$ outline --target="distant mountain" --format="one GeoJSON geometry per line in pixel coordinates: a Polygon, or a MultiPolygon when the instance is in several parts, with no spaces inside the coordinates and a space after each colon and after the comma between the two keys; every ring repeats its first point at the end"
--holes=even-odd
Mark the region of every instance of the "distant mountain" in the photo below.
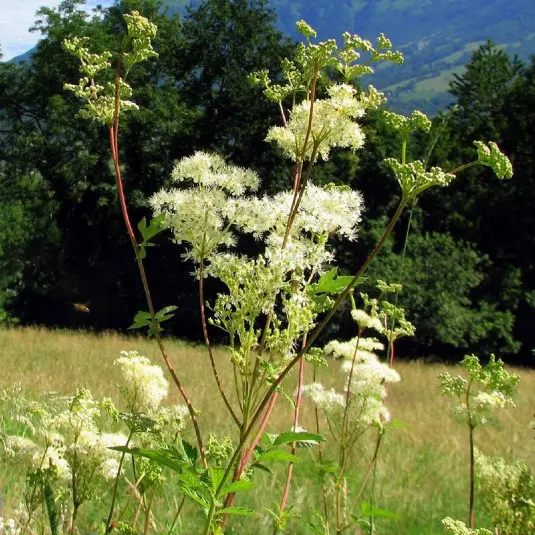
{"type": "MultiPolygon", "coordinates": [[[[321,40],[332,38],[339,39],[345,30],[373,40],[382,32],[393,41],[394,48],[403,51],[406,60],[404,66],[380,65],[370,82],[388,94],[390,104],[395,110],[407,112],[417,108],[432,114],[452,101],[446,90],[453,73],[461,73],[474,50],[489,39],[509,53],[518,55],[524,59],[535,53],[535,0],[268,0],[267,5],[275,10],[278,16],[277,28],[296,39],[300,37],[295,31],[294,21],[303,19],[316,29],[321,40]]],[[[185,14],[187,6],[197,7],[201,0],[165,0],[171,10],[185,14]]],[[[12,60],[18,62],[29,59],[30,51],[12,60]]]]}
{"type": "MultiPolygon", "coordinates": [[[[267,5],[277,12],[278,18],[277,27],[286,34],[298,39],[294,24],[296,20],[303,19],[316,29],[321,40],[332,38],[339,39],[344,31],[356,33],[372,41],[382,32],[393,41],[394,48],[403,51],[406,60],[404,65],[400,67],[389,65],[380,66],[370,82],[387,93],[390,105],[397,110],[405,112],[418,108],[431,114],[446,107],[452,100],[447,91],[453,73],[462,73],[473,52],[489,39],[512,55],[517,54],[524,59],[535,53],[535,0],[268,0],[267,5]]],[[[171,7],[185,13],[185,6],[197,6],[200,0],[166,0],[171,7]]]]}
{"type": "Polygon", "coordinates": [[[9,62],[13,63],[20,64],[24,62],[31,62],[31,58],[35,50],[35,48],[33,48],[28,51],[11,59],[9,62]]]}
{"type": "Polygon", "coordinates": [[[372,40],[382,32],[393,41],[394,48],[403,51],[406,61],[402,67],[386,66],[379,68],[373,78],[373,83],[388,94],[390,105],[405,112],[417,107],[431,113],[445,106],[451,99],[446,92],[453,73],[461,73],[465,64],[469,61],[474,50],[489,39],[512,55],[517,54],[524,59],[535,53],[535,0],[277,0],[272,0],[268,3],[277,10],[279,18],[278,28],[296,38],[293,21],[303,18],[317,30],[320,39],[339,38],[345,30],[372,40]]]}

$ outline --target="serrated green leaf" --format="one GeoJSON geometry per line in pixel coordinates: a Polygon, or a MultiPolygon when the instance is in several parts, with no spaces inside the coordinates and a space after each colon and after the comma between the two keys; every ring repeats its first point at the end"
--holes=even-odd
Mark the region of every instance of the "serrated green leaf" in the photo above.
{"type": "Polygon", "coordinates": [[[314,433],[309,432],[305,432],[287,431],[277,436],[273,443],[273,446],[278,446],[278,445],[296,442],[304,442],[315,443],[316,446],[320,442],[325,441],[325,438],[321,435],[314,433]]]}
{"type": "Polygon", "coordinates": [[[208,469],[210,476],[210,481],[214,495],[217,490],[224,476],[225,472],[224,468],[215,467],[211,467],[208,469]]]}
{"type": "Polygon", "coordinates": [[[309,293],[316,294],[339,294],[348,286],[353,279],[353,276],[344,276],[336,277],[337,271],[336,267],[323,274],[317,282],[309,286],[309,293]]]}
{"type": "Polygon", "coordinates": [[[184,467],[184,461],[175,455],[174,455],[172,451],[166,450],[153,450],[135,447],[131,448],[127,447],[117,446],[109,449],[147,458],[162,466],[168,467],[175,472],[181,473],[184,467]]]}
{"type": "Polygon", "coordinates": [[[192,464],[195,464],[197,460],[198,456],[198,450],[188,442],[183,439],[182,438],[180,442],[185,454],[192,464]]]}
{"type": "Polygon", "coordinates": [[[190,487],[181,482],[179,485],[181,492],[202,507],[207,514],[210,508],[210,504],[197,490],[190,487]]]}
{"type": "Polygon", "coordinates": [[[261,455],[257,458],[257,462],[262,463],[266,461],[283,461],[296,463],[301,462],[300,458],[288,452],[281,450],[271,450],[261,455]]]}
{"type": "Polygon", "coordinates": [[[267,467],[259,463],[256,463],[256,462],[251,465],[252,468],[257,468],[268,473],[272,475],[272,471],[267,467]]]}
{"type": "Polygon", "coordinates": [[[148,241],[149,240],[163,230],[164,230],[164,226],[165,214],[161,214],[151,220],[149,225],[147,225],[146,219],[144,216],[141,220],[138,225],[138,229],[139,229],[144,241],[148,241]]]}
{"type": "Polygon", "coordinates": [[[134,317],[134,323],[127,329],[136,329],[145,327],[151,325],[152,322],[151,317],[149,312],[143,311],[138,311],[134,317]]]}
{"type": "Polygon", "coordinates": [[[252,481],[244,480],[232,482],[224,487],[224,494],[228,494],[251,490],[255,485],[252,481]]]}
{"type": "Polygon", "coordinates": [[[158,321],[161,322],[165,321],[173,317],[174,314],[171,314],[179,307],[172,305],[171,306],[167,306],[155,313],[155,316],[158,321]]]}

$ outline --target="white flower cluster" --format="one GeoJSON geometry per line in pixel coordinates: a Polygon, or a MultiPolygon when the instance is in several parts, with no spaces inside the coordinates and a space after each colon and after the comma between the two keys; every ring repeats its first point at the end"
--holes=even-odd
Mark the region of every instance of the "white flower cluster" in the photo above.
{"type": "Polygon", "coordinates": [[[351,85],[341,84],[328,87],[329,98],[315,100],[310,132],[307,140],[307,133],[309,129],[311,102],[306,100],[292,108],[288,124],[283,127],[271,127],[265,140],[276,142],[282,149],[286,155],[295,161],[316,160],[320,155],[322,159],[327,160],[331,149],[335,147],[346,147],[355,150],[363,145],[365,137],[361,127],[353,120],[363,116],[365,109],[363,104],[357,97],[357,91],[351,85]]]}
{"type": "MultiPolygon", "coordinates": [[[[303,393],[314,402],[317,407],[329,413],[340,416],[345,409],[347,413],[347,418],[353,428],[374,425],[381,426],[391,418],[385,404],[387,384],[400,381],[400,377],[398,373],[387,365],[380,362],[374,351],[382,349],[383,345],[374,338],[355,338],[347,342],[331,341],[324,347],[324,353],[344,359],[341,366],[341,371],[346,377],[345,393],[338,393],[332,389],[327,391],[320,383],[314,383],[303,388],[303,393]],[[346,399],[349,405],[346,408],[346,399]]],[[[340,421],[339,417],[330,421],[340,421]]]]}
{"type": "MultiPolygon", "coordinates": [[[[120,453],[109,448],[128,445],[133,432],[143,432],[145,443],[150,438],[176,440],[176,434],[184,425],[186,408],[182,406],[164,407],[159,406],[168,394],[168,384],[160,367],[151,364],[150,360],[134,351],[123,351],[116,363],[124,381],[118,388],[124,396],[127,412],[118,412],[109,398],[103,402],[96,401],[88,390],[79,389],[75,396],[70,397],[48,394],[43,402],[27,401],[18,389],[0,392],[0,402],[9,404],[8,413],[25,428],[25,435],[6,435],[2,441],[8,462],[17,462],[17,467],[38,476],[27,480],[33,486],[39,481],[50,481],[64,498],[71,496],[74,501],[80,503],[97,497],[103,489],[103,482],[116,478],[118,473],[120,453]],[[129,438],[123,433],[106,433],[103,428],[106,413],[110,413],[117,420],[122,420],[130,430],[129,438]],[[139,427],[130,426],[128,422],[139,422],[139,427]]],[[[5,524],[0,533],[17,533],[10,527],[20,525],[11,521],[5,524]]],[[[27,506],[30,517],[32,513],[27,506]]]]}
{"type": "Polygon", "coordinates": [[[379,351],[384,349],[384,345],[375,338],[371,337],[367,338],[362,337],[358,338],[357,337],[345,342],[341,342],[337,340],[333,340],[326,345],[323,350],[326,355],[330,355],[337,359],[341,359],[352,360],[357,349],[357,359],[359,355],[365,356],[374,351],[379,351]]]}
{"type": "MultiPolygon", "coordinates": [[[[76,473],[79,479],[86,479],[88,474],[101,477],[105,480],[109,480],[116,477],[119,465],[119,453],[109,449],[111,446],[124,446],[127,441],[127,436],[120,434],[108,434],[102,433],[97,430],[85,429],[77,436],[75,441],[67,445],[63,454],[69,465],[70,469],[76,473]]],[[[83,489],[87,492],[88,489],[83,489]]]]}
{"type": "Polygon", "coordinates": [[[178,162],[175,166],[171,176],[173,181],[180,183],[184,181],[191,180],[196,184],[204,188],[211,189],[221,189],[226,191],[235,196],[243,195],[246,191],[256,191],[259,186],[259,176],[253,171],[236,166],[227,164],[221,156],[200,151],[189,157],[184,158],[178,162]]]}
{"type": "Polygon", "coordinates": [[[345,407],[345,399],[343,394],[337,392],[332,388],[328,390],[320,383],[316,382],[311,384],[303,386],[302,390],[303,396],[310,399],[315,404],[317,408],[321,409],[328,413],[338,412],[345,407]]]}
{"type": "Polygon", "coordinates": [[[160,366],[153,365],[149,359],[143,356],[139,355],[137,351],[121,351],[122,357],[118,358],[114,363],[120,370],[123,380],[122,384],[119,386],[119,390],[123,396],[129,413],[151,413],[157,410],[163,400],[167,397],[169,385],[160,366]]]}
{"type": "Polygon", "coordinates": [[[483,528],[475,529],[474,530],[467,527],[464,522],[450,518],[451,517],[447,517],[442,520],[442,524],[446,530],[447,533],[451,535],[493,535],[491,531],[483,528]]]}
{"type": "Polygon", "coordinates": [[[483,409],[490,409],[499,408],[514,407],[516,406],[512,399],[501,392],[491,391],[493,392],[488,392],[480,391],[474,396],[473,401],[474,405],[483,409]]]}
{"type": "Polygon", "coordinates": [[[360,329],[371,328],[379,332],[382,332],[383,326],[380,320],[376,315],[372,315],[368,314],[365,310],[361,309],[354,309],[350,312],[353,319],[358,325],[360,329]]]}

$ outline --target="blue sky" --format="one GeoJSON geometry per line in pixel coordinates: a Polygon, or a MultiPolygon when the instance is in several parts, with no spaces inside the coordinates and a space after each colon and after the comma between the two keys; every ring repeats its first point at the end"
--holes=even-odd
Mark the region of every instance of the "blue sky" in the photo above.
{"type": "MultiPolygon", "coordinates": [[[[34,24],[36,11],[42,6],[51,7],[57,7],[61,2],[61,0],[0,0],[0,44],[3,55],[2,61],[6,61],[31,49],[37,42],[40,37],[40,32],[29,33],[28,28],[34,24]]],[[[89,11],[98,4],[108,6],[112,4],[114,0],[87,0],[84,9],[89,11]]]]}

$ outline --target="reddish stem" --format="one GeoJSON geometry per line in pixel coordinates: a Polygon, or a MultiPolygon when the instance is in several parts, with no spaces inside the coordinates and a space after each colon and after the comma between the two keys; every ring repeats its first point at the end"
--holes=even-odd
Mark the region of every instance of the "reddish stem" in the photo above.
{"type": "MultiPolygon", "coordinates": [[[[250,446],[244,454],[242,450],[241,459],[234,472],[233,481],[238,481],[253,453],[255,448],[260,440],[273,410],[278,396],[278,392],[274,392],[268,405],[261,423],[256,435],[250,446]]],[[[223,508],[230,507],[234,499],[235,493],[231,493],[226,496],[223,508]]],[[[223,528],[225,524],[227,515],[224,515],[220,523],[221,528],[223,528]]]]}
{"type": "MultiPolygon", "coordinates": [[[[304,379],[304,373],[305,359],[303,355],[300,361],[299,370],[298,387],[296,399],[296,404],[294,414],[293,430],[296,431],[299,423],[299,414],[302,403],[302,390],[304,379]]],[[[294,463],[290,462],[288,469],[288,473],[285,487],[281,501],[280,508],[281,512],[285,510],[286,504],[288,499],[293,473],[294,463]]],[[[295,441],[292,445],[291,453],[294,455],[298,444],[295,441]]]]}
{"type": "Polygon", "coordinates": [[[122,180],[119,160],[118,147],[118,130],[119,126],[118,113],[118,103],[117,105],[119,87],[116,84],[116,113],[113,123],[109,128],[110,144],[116,177],[116,181],[123,218],[135,253],[136,260],[142,281],[146,299],[152,320],[155,337],[167,367],[187,407],[194,427],[203,465],[207,467],[208,465],[199,426],[195,412],[191,402],[182,384],[177,375],[169,358],[158,329],[158,325],[155,316],[155,311],[151,295],[147,277],[142,260],[139,254],[139,245],[135,236],[129,215],[122,180]]]}

